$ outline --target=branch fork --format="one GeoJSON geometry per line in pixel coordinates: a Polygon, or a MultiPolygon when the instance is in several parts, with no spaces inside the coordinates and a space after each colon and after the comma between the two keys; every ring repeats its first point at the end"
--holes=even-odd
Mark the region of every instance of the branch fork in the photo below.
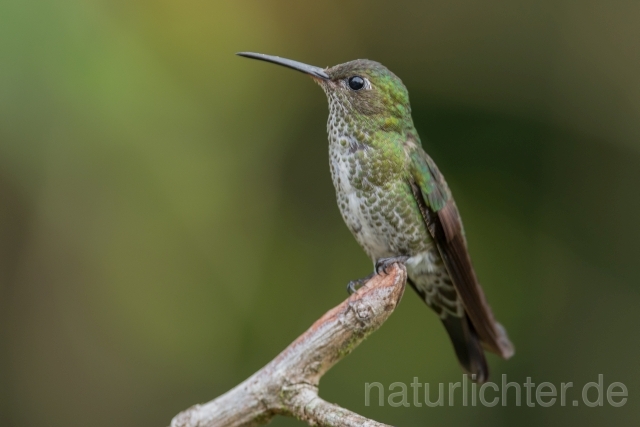
{"type": "Polygon", "coordinates": [[[346,300],[326,313],[273,360],[246,380],[226,393],[207,403],[193,406],[174,417],[170,427],[245,427],[267,424],[276,414],[295,417],[313,426],[353,427],[357,426],[378,427],[387,425],[366,418],[339,406],[325,401],[318,394],[318,385],[321,377],[333,366],[352,351],[370,334],[379,328],[388,318],[401,300],[406,284],[406,269],[400,264],[393,264],[386,275],[376,275],[346,300]]]}

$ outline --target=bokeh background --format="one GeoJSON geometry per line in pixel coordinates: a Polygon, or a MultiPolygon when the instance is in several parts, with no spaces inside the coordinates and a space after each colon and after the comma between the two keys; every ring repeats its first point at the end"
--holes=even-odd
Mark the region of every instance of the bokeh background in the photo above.
{"type": "MultiPolygon", "coordinates": [[[[548,0],[321,1],[161,1],[3,0],[0,4],[0,426],[165,426],[179,410],[222,394],[265,364],[325,311],[344,299],[347,280],[367,275],[372,266],[341,221],[330,180],[325,129],[328,108],[322,91],[301,73],[233,56],[235,51],[248,50],[284,56],[324,67],[361,57],[381,61],[400,76],[410,90],[415,120],[424,144],[447,177],[464,218],[474,263],[496,314],[509,331],[518,351],[510,362],[490,358],[494,378],[507,373],[509,381],[574,382],[574,398],[587,381],[625,382],[630,395],[622,408],[581,406],[396,408],[364,405],[364,382],[457,382],[462,377],[444,330],[431,312],[409,292],[388,323],[322,379],[321,396],[372,418],[395,425],[466,426],[636,425],[640,416],[640,249],[640,3],[632,1],[548,0]]],[[[276,418],[273,426],[302,425],[296,420],[276,418]]]]}

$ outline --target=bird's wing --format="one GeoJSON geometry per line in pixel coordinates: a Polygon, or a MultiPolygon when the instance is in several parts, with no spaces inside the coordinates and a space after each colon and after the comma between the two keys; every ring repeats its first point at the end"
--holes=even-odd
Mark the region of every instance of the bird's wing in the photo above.
{"type": "Polygon", "coordinates": [[[411,166],[409,179],[414,195],[430,233],[436,244],[457,292],[473,325],[486,348],[506,359],[513,355],[514,350],[503,327],[495,320],[478,281],[469,256],[460,215],[444,178],[433,161],[419,146],[415,146],[409,153],[411,166]]]}

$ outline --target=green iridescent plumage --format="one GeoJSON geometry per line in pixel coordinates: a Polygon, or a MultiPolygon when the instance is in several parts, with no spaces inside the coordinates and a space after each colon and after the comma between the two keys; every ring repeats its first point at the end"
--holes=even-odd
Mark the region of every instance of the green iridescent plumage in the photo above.
{"type": "Polygon", "coordinates": [[[444,178],[433,161],[423,149],[413,123],[408,92],[400,79],[380,63],[367,60],[357,60],[324,69],[293,61],[259,54],[244,53],[240,55],[276,63],[308,73],[324,89],[329,101],[330,111],[328,123],[329,147],[331,172],[341,214],[356,239],[374,262],[389,258],[405,261],[409,283],[440,318],[450,336],[461,365],[476,381],[483,382],[488,378],[488,369],[484,354],[484,348],[508,359],[514,352],[504,329],[494,318],[478,282],[468,253],[462,224],[457,208],[444,178]]]}

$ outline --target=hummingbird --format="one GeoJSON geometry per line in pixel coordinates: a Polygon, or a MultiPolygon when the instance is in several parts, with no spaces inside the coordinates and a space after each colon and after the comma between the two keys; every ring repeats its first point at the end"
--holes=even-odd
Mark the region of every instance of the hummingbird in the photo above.
{"type": "Polygon", "coordinates": [[[489,373],[485,350],[508,360],[515,352],[503,326],[495,320],[473,268],[460,215],[445,178],[429,155],[424,150],[412,119],[408,92],[401,79],[380,63],[364,59],[355,60],[324,69],[281,57],[249,52],[239,52],[240,56],[270,62],[305,73],[321,86],[327,96],[329,107],[327,127],[331,176],[336,192],[338,206],[345,223],[357,241],[374,263],[374,272],[368,277],[350,282],[347,289],[353,293],[372,276],[386,271],[391,264],[398,262],[405,264],[409,284],[440,319],[450,338],[459,362],[471,379],[479,383],[487,381],[489,373]]]}

